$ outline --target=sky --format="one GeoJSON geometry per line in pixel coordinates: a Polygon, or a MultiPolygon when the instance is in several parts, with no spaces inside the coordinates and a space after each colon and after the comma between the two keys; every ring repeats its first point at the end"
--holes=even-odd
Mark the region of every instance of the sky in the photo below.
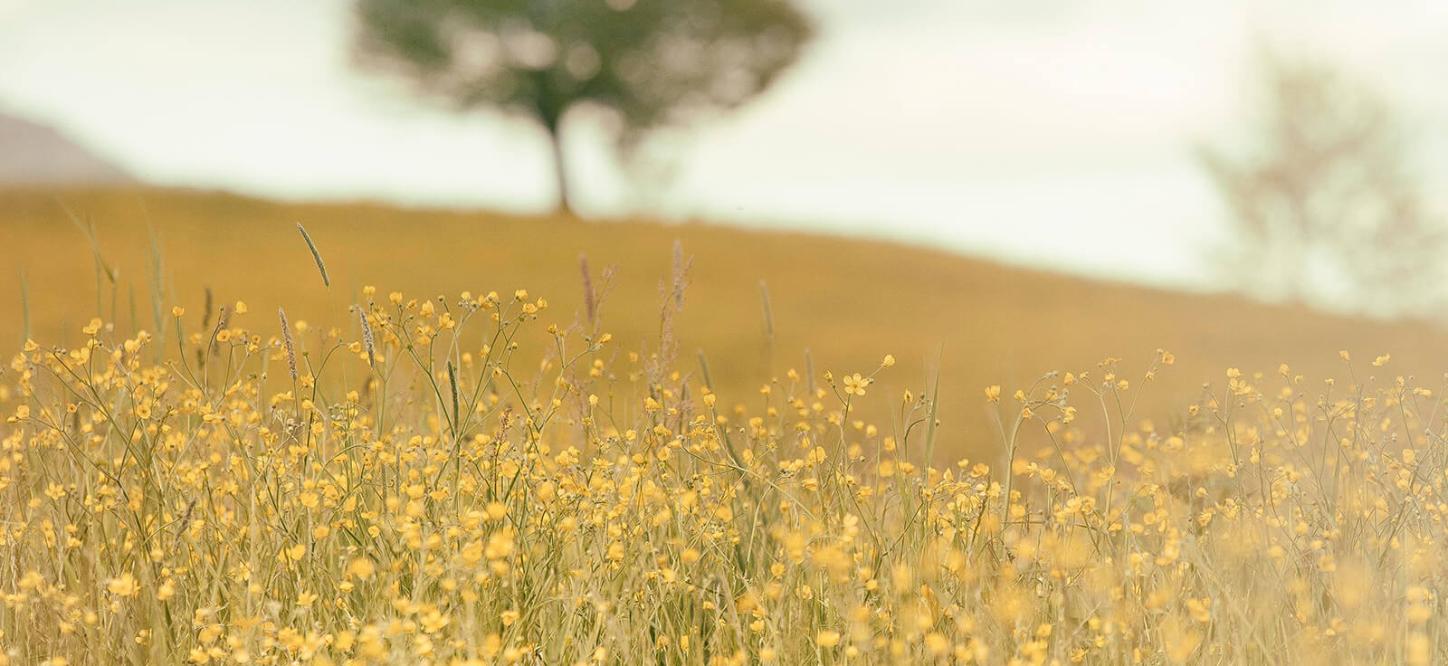
{"type": "MultiPolygon", "coordinates": [[[[677,169],[642,195],[623,186],[598,130],[577,125],[569,138],[580,209],[597,216],[643,212],[673,220],[700,218],[746,225],[864,235],[923,244],[1055,270],[1176,287],[1212,288],[1212,254],[1226,238],[1219,201],[1192,158],[1194,145],[1237,137],[1250,127],[1255,56],[1265,47],[1330,61],[1381,88],[1417,132],[1424,178],[1435,192],[1448,183],[1448,87],[1441,84],[1448,53],[1448,4],[1440,1],[1065,0],[809,0],[821,36],[787,78],[743,111],[664,136],[677,169]]],[[[227,189],[281,198],[370,198],[412,204],[546,211],[552,201],[548,154],[542,135],[526,122],[487,114],[454,116],[352,67],[349,57],[350,2],[338,0],[0,0],[0,109],[48,122],[152,183],[227,189]]]]}

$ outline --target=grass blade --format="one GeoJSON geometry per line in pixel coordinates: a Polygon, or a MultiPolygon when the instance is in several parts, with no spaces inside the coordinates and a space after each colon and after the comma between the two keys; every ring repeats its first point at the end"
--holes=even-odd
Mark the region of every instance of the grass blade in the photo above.
{"type": "Polygon", "coordinates": [[[305,242],[319,270],[324,286],[330,286],[330,279],[324,262],[313,240],[301,223],[297,223],[297,228],[305,242]]]}

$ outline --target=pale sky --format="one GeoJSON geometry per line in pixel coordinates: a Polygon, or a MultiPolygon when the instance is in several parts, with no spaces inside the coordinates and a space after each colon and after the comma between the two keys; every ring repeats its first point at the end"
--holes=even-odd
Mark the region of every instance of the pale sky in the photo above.
{"type": "MultiPolygon", "coordinates": [[[[1448,189],[1448,1],[1338,1],[998,0],[811,0],[822,37],[778,87],[742,112],[671,139],[683,157],[671,188],[647,200],[654,214],[899,239],[1061,270],[1191,288],[1212,285],[1205,253],[1222,237],[1221,214],[1213,192],[1191,159],[1195,142],[1229,137],[1246,127],[1254,52],[1260,45],[1315,54],[1372,81],[1398,104],[1420,133],[1425,177],[1436,192],[1448,189]]],[[[452,117],[348,66],[349,2],[336,0],[0,0],[0,108],[49,122],[154,183],[222,188],[284,198],[373,198],[406,203],[542,210],[552,203],[546,144],[528,124],[485,115],[452,117]]],[[[642,205],[623,196],[595,134],[582,127],[572,137],[581,208],[595,214],[621,214],[642,205]]]]}

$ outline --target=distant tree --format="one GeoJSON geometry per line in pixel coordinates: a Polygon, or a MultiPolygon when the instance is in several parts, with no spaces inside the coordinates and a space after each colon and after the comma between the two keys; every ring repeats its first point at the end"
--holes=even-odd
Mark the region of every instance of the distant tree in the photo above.
{"type": "Polygon", "coordinates": [[[1409,166],[1405,133],[1388,104],[1371,90],[1324,65],[1267,56],[1265,63],[1265,116],[1252,152],[1231,158],[1222,149],[1203,148],[1200,161],[1217,186],[1234,220],[1235,243],[1222,262],[1249,290],[1268,297],[1349,307],[1381,315],[1421,314],[1440,303],[1443,281],[1444,228],[1425,206],[1422,189],[1409,166]]]}
{"type": "Polygon", "coordinates": [[[575,107],[589,106],[610,111],[618,122],[612,124],[621,147],[627,148],[649,130],[665,125],[682,125],[707,112],[735,109],[769,87],[786,67],[793,63],[812,34],[811,22],[787,0],[357,0],[356,52],[362,66],[400,76],[425,93],[438,97],[462,111],[488,107],[529,117],[544,129],[552,147],[559,207],[566,212],[572,205],[563,138],[564,120],[575,107]]]}

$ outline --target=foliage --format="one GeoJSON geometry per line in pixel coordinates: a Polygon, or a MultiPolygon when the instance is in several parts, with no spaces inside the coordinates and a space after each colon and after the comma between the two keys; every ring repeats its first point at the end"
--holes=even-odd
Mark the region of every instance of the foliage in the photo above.
{"type": "Polygon", "coordinates": [[[358,0],[358,50],[364,63],[403,77],[428,94],[442,98],[458,109],[495,108],[529,117],[546,130],[555,147],[562,205],[569,206],[561,139],[562,123],[570,109],[584,105],[609,110],[620,122],[620,137],[629,143],[648,130],[666,124],[685,124],[703,113],[733,109],[768,88],[785,68],[795,61],[812,32],[808,20],[786,0],[358,0]]]}

